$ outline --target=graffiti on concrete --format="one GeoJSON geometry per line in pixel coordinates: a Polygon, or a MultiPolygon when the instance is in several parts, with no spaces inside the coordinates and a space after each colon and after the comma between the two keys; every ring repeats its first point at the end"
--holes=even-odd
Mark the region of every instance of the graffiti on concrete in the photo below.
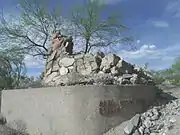
{"type": "Polygon", "coordinates": [[[99,104],[99,113],[103,116],[109,116],[114,115],[119,113],[129,106],[130,107],[134,104],[136,104],[140,102],[142,103],[143,102],[142,99],[137,100],[136,98],[136,100],[130,99],[123,99],[118,101],[114,101],[113,99],[111,100],[106,100],[102,101],[102,99],[99,104]]]}

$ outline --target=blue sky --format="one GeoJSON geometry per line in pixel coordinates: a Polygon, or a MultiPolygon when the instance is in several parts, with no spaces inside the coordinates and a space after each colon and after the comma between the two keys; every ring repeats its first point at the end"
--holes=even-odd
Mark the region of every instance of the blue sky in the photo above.
{"type": "MultiPolygon", "coordinates": [[[[132,34],[136,37],[137,41],[138,47],[136,51],[123,50],[119,50],[119,56],[121,56],[126,60],[132,63],[141,65],[147,62],[149,63],[149,67],[156,70],[160,69],[164,69],[170,67],[173,62],[174,58],[180,54],[180,12],[180,0],[101,0],[103,4],[108,4],[109,9],[103,14],[106,15],[110,10],[115,10],[123,13],[123,24],[127,26],[131,29],[132,34]]],[[[33,58],[27,57],[26,59],[28,66],[28,75],[36,75],[41,72],[43,68],[42,61],[34,60],[33,58]]],[[[4,8],[6,13],[16,13],[17,9],[15,8],[18,3],[18,0],[1,0],[0,4],[0,8],[4,8]]],[[[61,2],[64,7],[62,9],[65,17],[67,17],[69,11],[73,5],[84,2],[81,0],[61,0],[61,2]]],[[[51,5],[54,5],[58,0],[51,0],[51,5]]]]}

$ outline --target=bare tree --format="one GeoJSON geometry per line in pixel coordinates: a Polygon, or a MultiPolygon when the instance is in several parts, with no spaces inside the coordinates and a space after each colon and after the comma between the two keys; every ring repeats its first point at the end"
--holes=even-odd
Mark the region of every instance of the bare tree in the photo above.
{"type": "MultiPolygon", "coordinates": [[[[20,0],[19,7],[21,12],[20,13],[20,17],[18,18],[13,18],[15,20],[9,20],[4,16],[3,12],[2,12],[0,20],[1,20],[0,29],[1,34],[0,37],[1,41],[5,44],[7,43],[11,43],[22,46],[21,47],[21,49],[25,49],[28,53],[34,56],[42,56],[46,58],[48,54],[48,47],[50,43],[51,34],[54,30],[59,29],[62,25],[62,19],[59,14],[60,13],[59,8],[59,7],[52,11],[46,6],[43,5],[41,0],[20,0]]],[[[47,4],[47,1],[43,2],[47,4]]],[[[8,18],[11,18],[9,15],[8,18]]]]}
{"type": "Polygon", "coordinates": [[[128,30],[128,28],[121,24],[120,19],[121,19],[120,15],[116,14],[111,14],[105,18],[102,18],[102,13],[106,13],[104,12],[106,9],[106,5],[101,4],[97,1],[88,0],[88,2],[82,5],[75,8],[74,9],[72,13],[72,21],[77,31],[76,30],[77,35],[75,36],[79,36],[83,38],[85,42],[84,45],[84,52],[86,53],[90,51],[94,47],[107,47],[113,45],[127,42],[132,41],[132,38],[130,37],[123,36],[123,31],[128,30]]]}

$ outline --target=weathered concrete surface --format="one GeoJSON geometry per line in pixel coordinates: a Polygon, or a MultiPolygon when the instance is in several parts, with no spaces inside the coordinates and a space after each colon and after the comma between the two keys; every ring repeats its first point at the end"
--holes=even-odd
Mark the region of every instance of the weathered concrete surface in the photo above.
{"type": "MultiPolygon", "coordinates": [[[[53,135],[55,131],[60,135],[102,135],[106,131],[111,128],[119,124],[133,116],[135,113],[143,111],[154,99],[156,94],[156,89],[152,86],[144,86],[140,85],[134,86],[94,86],[75,86],[57,87],[45,88],[33,89],[11,90],[2,91],[2,112],[7,118],[8,122],[15,120],[23,120],[27,126],[29,133],[36,135],[40,135],[41,131],[45,135],[53,135]],[[117,104],[121,99],[121,109],[115,113],[111,113],[108,115],[101,115],[99,111],[99,107],[100,101],[111,100],[113,99],[117,104]],[[131,100],[130,103],[126,101],[131,100]]],[[[110,105],[111,107],[114,105],[110,105]]]]}

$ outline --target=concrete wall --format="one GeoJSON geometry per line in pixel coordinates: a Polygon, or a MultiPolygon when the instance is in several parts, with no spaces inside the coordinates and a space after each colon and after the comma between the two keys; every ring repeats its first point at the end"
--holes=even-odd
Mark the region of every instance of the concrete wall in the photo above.
{"type": "MultiPolygon", "coordinates": [[[[2,91],[2,112],[7,118],[8,122],[15,120],[23,120],[27,127],[29,132],[33,135],[40,135],[41,131],[45,135],[53,135],[54,132],[56,132],[60,135],[102,135],[102,133],[128,119],[133,116],[136,112],[140,112],[147,108],[147,106],[154,100],[156,93],[156,89],[152,86],[143,86],[140,85],[136,86],[74,86],[58,87],[44,88],[32,89],[12,90],[8,90],[2,91]],[[107,100],[113,100],[116,104],[120,104],[121,108],[113,112],[108,112],[108,114],[104,114],[100,113],[99,108],[100,103],[104,102],[107,100]]],[[[112,109],[113,105],[112,104],[108,106],[112,109]]]]}

